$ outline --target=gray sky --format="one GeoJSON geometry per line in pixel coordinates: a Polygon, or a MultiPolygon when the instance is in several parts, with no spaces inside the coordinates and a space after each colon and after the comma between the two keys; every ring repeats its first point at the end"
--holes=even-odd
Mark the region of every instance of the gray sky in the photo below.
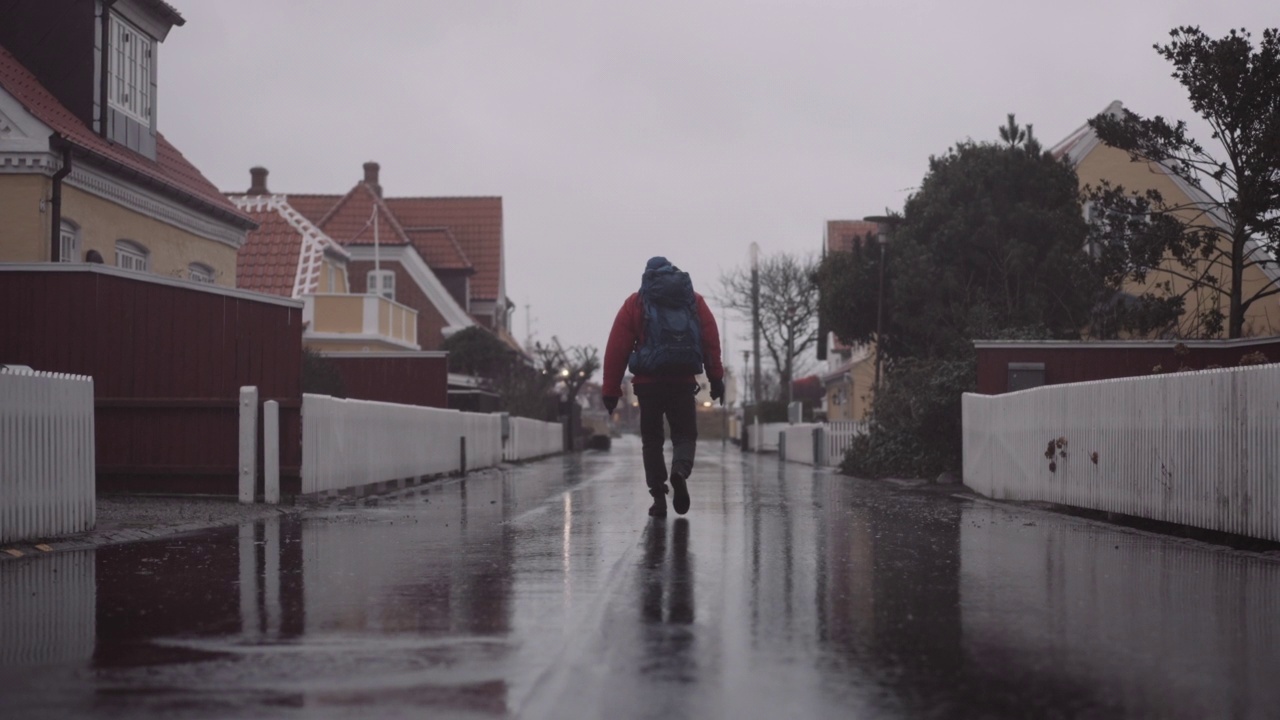
{"type": "MultiPolygon", "coordinates": [[[[660,253],[688,272],[710,301],[721,271],[746,264],[749,243],[758,241],[763,253],[819,251],[825,221],[898,210],[934,156],[961,139],[992,140],[1009,111],[1051,146],[1117,98],[1138,113],[1194,120],[1184,93],[1152,46],[1178,24],[1196,24],[1214,37],[1241,26],[1255,33],[1280,23],[1274,0],[1106,0],[999,2],[992,0],[651,0],[647,2],[472,0],[169,0],[188,21],[171,33],[160,53],[159,127],[220,189],[245,190],[250,165],[266,165],[273,192],[344,192],[361,177],[363,161],[379,161],[384,192],[392,196],[502,195],[504,202],[508,296],[519,306],[513,330],[523,341],[529,303],[534,338],[603,347],[617,306],[638,284],[646,258],[660,253]]],[[[740,363],[742,325],[730,319],[730,350],[740,363]]]]}

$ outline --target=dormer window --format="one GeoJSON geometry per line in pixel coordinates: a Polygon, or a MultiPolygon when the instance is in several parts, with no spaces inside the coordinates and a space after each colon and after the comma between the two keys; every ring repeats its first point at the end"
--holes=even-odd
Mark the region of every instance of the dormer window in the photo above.
{"type": "Polygon", "coordinates": [[[128,22],[112,13],[110,20],[111,43],[110,54],[109,102],[112,107],[148,126],[151,120],[153,99],[151,95],[153,47],[153,40],[128,22]]]}
{"type": "Polygon", "coordinates": [[[380,295],[390,300],[395,300],[395,275],[393,271],[385,270],[375,270],[367,272],[367,294],[373,294],[380,295]]]}

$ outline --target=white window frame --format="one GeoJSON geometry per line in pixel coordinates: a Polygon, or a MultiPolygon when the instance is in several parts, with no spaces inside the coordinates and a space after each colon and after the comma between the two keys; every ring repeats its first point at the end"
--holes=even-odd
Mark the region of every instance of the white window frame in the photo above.
{"type": "Polygon", "coordinates": [[[121,239],[117,241],[115,246],[116,266],[122,269],[143,272],[150,272],[149,253],[146,247],[134,241],[121,239]]]}
{"type": "Polygon", "coordinates": [[[60,226],[60,240],[59,261],[64,262],[81,262],[80,253],[79,228],[72,222],[63,219],[60,226]]]}
{"type": "Polygon", "coordinates": [[[149,126],[154,103],[151,93],[151,82],[154,54],[154,40],[140,30],[113,12],[110,17],[110,46],[108,96],[109,106],[149,126]]]}
{"type": "Polygon", "coordinates": [[[366,294],[373,294],[380,295],[390,300],[395,301],[395,273],[390,270],[371,270],[367,272],[366,281],[366,294]]]}
{"type": "Polygon", "coordinates": [[[188,265],[188,279],[194,282],[211,284],[215,284],[215,272],[211,266],[198,262],[194,262],[188,265]]]}

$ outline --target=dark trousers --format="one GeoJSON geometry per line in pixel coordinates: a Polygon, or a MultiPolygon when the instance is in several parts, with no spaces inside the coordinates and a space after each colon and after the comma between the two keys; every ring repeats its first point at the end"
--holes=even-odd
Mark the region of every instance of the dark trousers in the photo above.
{"type": "Polygon", "coordinates": [[[651,488],[662,487],[669,478],[664,453],[665,437],[664,418],[670,426],[673,449],[671,471],[687,478],[691,473],[696,449],[697,431],[695,400],[696,385],[677,383],[642,383],[634,386],[634,391],[639,403],[643,462],[647,485],[651,488]]]}

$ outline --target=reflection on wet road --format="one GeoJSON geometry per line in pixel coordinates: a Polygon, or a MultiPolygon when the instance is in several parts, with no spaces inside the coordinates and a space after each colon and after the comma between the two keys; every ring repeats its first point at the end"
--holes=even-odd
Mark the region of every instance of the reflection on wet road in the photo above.
{"type": "Polygon", "coordinates": [[[1270,717],[1280,703],[1280,564],[1267,558],[1105,527],[1073,518],[1004,508],[935,492],[914,492],[703,445],[691,487],[693,507],[688,516],[649,521],[637,442],[623,439],[612,452],[553,459],[487,475],[444,481],[380,500],[376,505],[165,540],[0,563],[0,717],[640,717],[1270,717]]]}

